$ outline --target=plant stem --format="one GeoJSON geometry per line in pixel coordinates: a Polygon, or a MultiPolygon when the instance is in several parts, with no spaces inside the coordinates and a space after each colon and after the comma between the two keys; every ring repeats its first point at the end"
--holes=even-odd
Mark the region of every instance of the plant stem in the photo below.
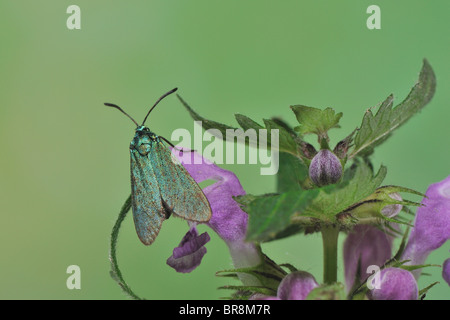
{"type": "Polygon", "coordinates": [[[331,284],[337,282],[337,252],[338,242],[339,228],[335,226],[326,226],[321,230],[323,243],[323,279],[325,284],[331,284]]]}
{"type": "Polygon", "coordinates": [[[131,207],[131,194],[127,199],[122,207],[111,234],[110,251],[111,272],[111,276],[119,285],[124,292],[133,299],[140,300],[141,298],[136,295],[127,284],[124,279],[119,268],[117,259],[116,254],[116,247],[120,228],[122,223],[131,207]]]}

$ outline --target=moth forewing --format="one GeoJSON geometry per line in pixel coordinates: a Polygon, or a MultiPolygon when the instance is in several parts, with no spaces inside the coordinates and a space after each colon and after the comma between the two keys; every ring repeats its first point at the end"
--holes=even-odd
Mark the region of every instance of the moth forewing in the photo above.
{"type": "Polygon", "coordinates": [[[173,154],[160,138],[158,139],[152,147],[152,152],[149,153],[149,157],[153,165],[159,184],[162,199],[170,206],[174,215],[178,216],[191,221],[206,222],[210,220],[211,216],[211,210],[209,202],[200,187],[178,160],[176,165],[172,160],[173,154]]]}
{"type": "Polygon", "coordinates": [[[130,150],[132,205],[133,218],[137,234],[142,243],[149,245],[155,240],[158,234],[165,216],[165,209],[162,203],[157,181],[153,169],[147,156],[143,156],[136,150],[130,150]]]}

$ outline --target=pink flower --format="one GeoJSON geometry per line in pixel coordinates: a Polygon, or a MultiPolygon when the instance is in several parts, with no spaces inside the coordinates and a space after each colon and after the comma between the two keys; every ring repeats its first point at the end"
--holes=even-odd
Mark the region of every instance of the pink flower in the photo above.
{"type": "MultiPolygon", "coordinates": [[[[207,225],[217,233],[225,242],[228,246],[233,261],[236,268],[247,267],[258,265],[261,261],[260,251],[254,244],[245,241],[247,228],[248,216],[240,207],[238,203],[233,199],[234,196],[245,195],[245,192],[236,176],[233,172],[223,169],[205,159],[195,152],[181,152],[178,156],[182,164],[197,183],[199,183],[210,179],[216,182],[204,188],[203,191],[209,201],[212,211],[212,216],[207,225]]],[[[192,260],[193,264],[191,270],[192,270],[201,263],[196,260],[192,260]]],[[[204,256],[199,254],[200,260],[204,256]]],[[[192,248],[198,249],[194,244],[192,248]]],[[[246,283],[250,285],[254,283],[246,283]]]]}

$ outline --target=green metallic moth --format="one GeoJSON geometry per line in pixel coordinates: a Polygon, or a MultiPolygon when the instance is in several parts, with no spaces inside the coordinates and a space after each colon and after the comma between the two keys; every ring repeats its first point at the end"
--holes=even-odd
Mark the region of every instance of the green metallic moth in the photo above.
{"type": "Polygon", "coordinates": [[[131,190],[133,218],[137,234],[142,243],[146,245],[152,244],[160,231],[163,221],[167,219],[173,214],[186,220],[198,222],[208,222],[212,216],[210,204],[199,186],[182,165],[172,156],[172,152],[164,142],[174,147],[168,140],[150,131],[148,127],[144,126],[146,120],[150,113],[163,98],[175,92],[177,87],[160,97],[146,115],[142,124],[140,125],[117,105],[105,102],[106,106],[113,107],[122,112],[136,124],[135,135],[130,144],[131,170],[131,190]]]}

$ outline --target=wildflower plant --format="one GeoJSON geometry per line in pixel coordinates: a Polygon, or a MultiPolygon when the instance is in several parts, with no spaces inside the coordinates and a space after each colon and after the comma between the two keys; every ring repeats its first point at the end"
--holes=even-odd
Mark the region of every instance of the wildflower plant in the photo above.
{"type": "MultiPolygon", "coordinates": [[[[435,283],[425,288],[418,288],[417,281],[423,268],[428,267],[426,259],[430,252],[442,246],[450,237],[450,176],[442,181],[431,185],[425,194],[403,186],[383,185],[388,169],[384,166],[375,169],[370,159],[377,147],[389,139],[393,132],[431,101],[435,91],[436,83],[434,72],[425,59],[417,82],[403,101],[394,107],[393,95],[388,96],[378,107],[367,110],[359,127],[333,146],[328,134],[331,129],[338,128],[342,113],[337,113],[331,108],[321,109],[299,105],[290,106],[299,124],[293,128],[279,118],[263,119],[263,125],[241,114],[236,115],[237,124],[244,130],[277,129],[279,143],[272,145],[272,152],[279,152],[279,168],[276,189],[270,194],[255,195],[246,193],[235,174],[203,159],[197,152],[175,152],[184,166],[197,183],[208,180],[215,182],[202,189],[212,208],[212,217],[207,224],[228,246],[234,268],[217,272],[217,276],[229,277],[236,280],[223,288],[231,290],[233,299],[301,300],[386,299],[421,299],[435,283]],[[301,233],[321,232],[323,244],[323,279],[318,279],[312,274],[290,264],[277,264],[261,250],[261,243],[277,240],[301,233]],[[345,283],[338,282],[338,259],[341,255],[344,260],[345,283]],[[306,135],[314,135],[318,138],[316,147],[304,140],[306,135]],[[338,253],[338,239],[345,236],[343,254],[338,253]],[[408,195],[418,195],[424,198],[421,203],[408,200],[408,195]],[[403,239],[393,255],[393,240],[397,237],[403,239]],[[366,273],[371,266],[380,266],[374,275],[366,273]],[[414,216],[414,207],[418,208],[414,216]]],[[[171,256],[167,258],[167,264],[178,272],[189,273],[208,257],[205,245],[210,239],[207,231],[199,236],[195,223],[189,222],[189,229],[171,256]]],[[[113,277],[125,292],[133,298],[139,298],[124,281],[116,260],[116,246],[120,226],[131,205],[130,197],[124,204],[112,233],[110,253],[113,277]]],[[[204,129],[215,129],[218,138],[225,137],[227,130],[236,128],[202,117],[178,96],[194,120],[201,121],[204,129]]],[[[450,264],[449,259],[443,263],[443,278],[450,284],[450,264]]],[[[271,145],[271,135],[266,141],[271,145]]]]}

